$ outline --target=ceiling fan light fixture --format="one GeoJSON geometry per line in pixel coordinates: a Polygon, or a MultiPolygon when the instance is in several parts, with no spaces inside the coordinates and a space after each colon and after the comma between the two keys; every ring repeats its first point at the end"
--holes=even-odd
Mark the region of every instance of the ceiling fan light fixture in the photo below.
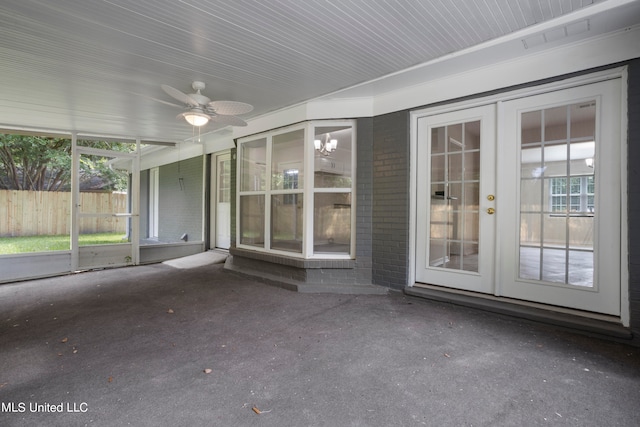
{"type": "MultiPolygon", "coordinates": [[[[163,91],[173,98],[183,103],[186,110],[176,117],[186,120],[188,124],[194,127],[201,127],[205,125],[210,121],[216,124],[232,126],[247,126],[247,123],[235,115],[248,113],[253,110],[253,106],[245,103],[233,101],[211,101],[211,99],[201,93],[205,86],[204,82],[194,81],[192,87],[196,93],[186,94],[168,85],[160,85],[163,91]]],[[[180,108],[181,106],[161,100],[155,100],[163,103],[180,108]]]]}
{"type": "Polygon", "coordinates": [[[188,111],[180,114],[187,122],[193,126],[200,127],[206,125],[209,121],[209,116],[203,113],[196,111],[188,111]]]}

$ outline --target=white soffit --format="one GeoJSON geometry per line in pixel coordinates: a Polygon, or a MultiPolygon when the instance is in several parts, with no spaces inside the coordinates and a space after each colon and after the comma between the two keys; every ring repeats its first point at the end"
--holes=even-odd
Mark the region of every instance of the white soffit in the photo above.
{"type": "Polygon", "coordinates": [[[326,100],[334,103],[340,99],[350,100],[354,98],[371,99],[373,103],[373,114],[377,115],[453,99],[524,83],[640,57],[640,1],[603,2],[587,10],[582,10],[553,21],[534,26],[499,39],[490,41],[378,79],[321,97],[316,102],[326,100]],[[535,46],[526,45],[539,37],[542,41],[535,46]],[[611,32],[612,27],[620,30],[611,32]]]}
{"type": "MultiPolygon", "coordinates": [[[[0,4],[0,126],[11,128],[34,128],[136,138],[158,141],[185,141],[193,136],[192,128],[176,118],[176,110],[151,98],[169,101],[159,86],[164,83],[186,92],[194,79],[207,83],[205,94],[215,100],[236,100],[256,106],[245,118],[250,122],[276,111],[286,110],[319,98],[366,98],[434,79],[460,69],[478,66],[475,62],[496,60],[490,47],[518,34],[522,38],[535,35],[533,29],[549,31],[549,41],[526,51],[548,48],[550,43],[569,42],[592,32],[621,30],[618,9],[638,23],[637,1],[599,0],[408,0],[396,1],[372,0],[308,1],[164,0],[54,1],[44,0],[3,0],[0,4]],[[577,34],[568,26],[563,37],[553,27],[589,18],[589,31],[577,34]],[[461,56],[466,58],[457,64],[448,61],[461,56]],[[441,71],[437,63],[448,63],[441,71]],[[474,47],[488,48],[485,53],[474,47]]],[[[220,125],[207,125],[201,132],[217,131],[220,125]]],[[[523,40],[516,40],[523,51],[523,40]]],[[[319,110],[315,104],[309,110],[319,110]]]]}

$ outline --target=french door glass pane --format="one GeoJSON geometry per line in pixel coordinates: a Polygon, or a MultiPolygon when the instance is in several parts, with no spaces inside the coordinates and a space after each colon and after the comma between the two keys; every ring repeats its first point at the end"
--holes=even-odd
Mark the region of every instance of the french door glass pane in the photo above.
{"type": "Polygon", "coordinates": [[[431,188],[429,266],[478,272],[479,213],[480,153],[480,121],[474,121],[433,128],[431,130],[431,188]]]}
{"type": "Polygon", "coordinates": [[[594,171],[596,110],[595,100],[523,113],[521,119],[520,247],[519,278],[582,286],[593,287],[595,199],[594,171]]]}

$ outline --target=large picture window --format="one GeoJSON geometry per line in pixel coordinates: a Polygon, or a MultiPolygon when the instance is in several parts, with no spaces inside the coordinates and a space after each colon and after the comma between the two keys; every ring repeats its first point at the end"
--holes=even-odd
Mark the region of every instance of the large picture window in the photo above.
{"type": "Polygon", "coordinates": [[[272,252],[307,258],[350,258],[353,254],[353,222],[352,195],[354,184],[354,126],[352,121],[313,122],[240,140],[238,146],[238,246],[256,250],[272,252]]]}

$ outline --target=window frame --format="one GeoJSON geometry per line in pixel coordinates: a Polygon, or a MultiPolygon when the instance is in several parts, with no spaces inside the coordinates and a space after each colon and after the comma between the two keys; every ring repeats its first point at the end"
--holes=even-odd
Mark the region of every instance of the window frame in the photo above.
{"type": "Polygon", "coordinates": [[[356,231],[356,140],[356,120],[313,120],[240,138],[236,142],[237,149],[236,164],[236,247],[252,251],[305,259],[355,259],[356,231]],[[325,127],[349,127],[351,131],[350,187],[315,188],[315,156],[314,137],[316,129],[325,127]],[[314,225],[315,221],[314,204],[315,196],[319,193],[350,193],[350,243],[348,252],[314,252],[314,225]],[[302,252],[295,252],[271,248],[272,242],[272,196],[302,197],[302,252]],[[302,184],[290,189],[273,189],[273,168],[272,161],[274,136],[304,130],[303,145],[303,156],[299,161],[303,169],[302,184]],[[241,200],[242,196],[254,196],[264,194],[263,225],[264,243],[260,246],[243,244],[241,238],[242,231],[241,226],[242,215],[241,200]],[[265,155],[264,190],[243,191],[242,187],[244,144],[266,138],[265,155]]]}

